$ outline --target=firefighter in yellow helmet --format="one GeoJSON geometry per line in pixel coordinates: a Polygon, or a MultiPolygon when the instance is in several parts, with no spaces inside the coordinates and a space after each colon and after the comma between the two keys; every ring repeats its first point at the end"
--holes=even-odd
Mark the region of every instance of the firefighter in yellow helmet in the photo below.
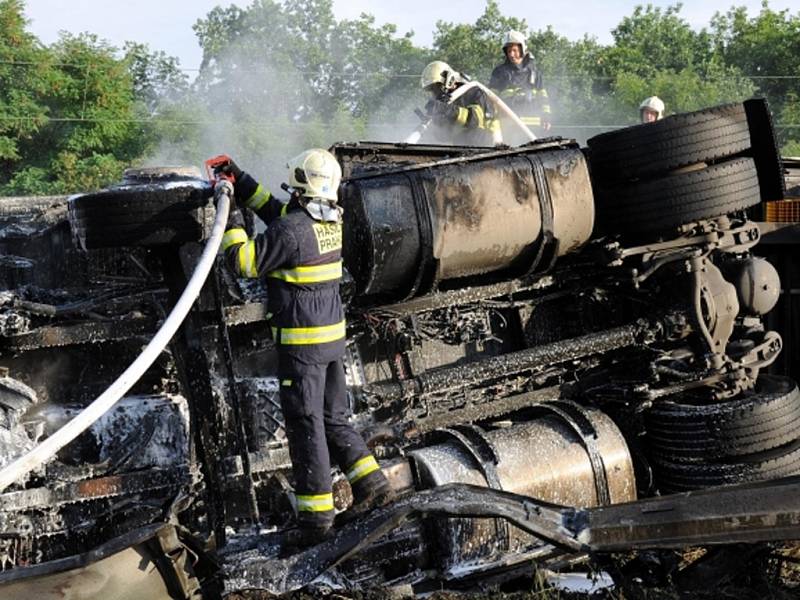
{"type": "Polygon", "coordinates": [[[551,110],[547,91],[543,85],[541,74],[527,48],[524,34],[517,31],[509,31],[504,38],[502,49],[506,60],[492,71],[489,85],[534,133],[551,130],[551,110]]]}
{"type": "Polygon", "coordinates": [[[334,519],[331,473],[331,459],[345,472],[352,488],[356,513],[387,503],[394,497],[394,491],[364,441],[348,420],[345,377],[342,360],[345,350],[345,322],[339,287],[342,275],[342,210],[338,205],[338,189],[342,173],[339,163],[331,153],[322,149],[310,149],[289,161],[289,182],[293,192],[288,202],[280,201],[230,160],[217,169],[234,176],[235,199],[238,206],[252,209],[268,226],[265,232],[249,240],[240,210],[232,212],[221,246],[229,268],[241,277],[262,279],[266,284],[273,339],[277,347],[281,402],[293,470],[298,517],[296,527],[288,530],[284,540],[284,551],[288,552],[319,542],[327,536],[334,519]]]}
{"type": "Polygon", "coordinates": [[[664,103],[658,96],[652,96],[643,100],[639,106],[640,120],[641,123],[647,123],[654,122],[663,118],[665,107],[664,103]]]}
{"type": "Polygon", "coordinates": [[[451,101],[451,94],[467,82],[467,78],[443,61],[433,61],[426,66],[421,76],[420,84],[422,89],[430,94],[430,99],[426,105],[426,112],[433,124],[433,137],[435,142],[457,145],[492,146],[499,137],[499,124],[494,118],[492,106],[484,92],[478,88],[471,89],[451,101]]]}

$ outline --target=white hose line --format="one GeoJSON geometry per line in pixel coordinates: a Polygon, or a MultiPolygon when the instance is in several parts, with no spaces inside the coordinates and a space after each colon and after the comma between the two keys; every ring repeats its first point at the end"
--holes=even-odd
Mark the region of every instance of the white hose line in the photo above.
{"type": "MultiPolygon", "coordinates": [[[[469,90],[477,87],[485,93],[496,108],[516,125],[523,134],[531,141],[535,141],[537,137],[521,119],[516,114],[513,110],[509,108],[501,98],[488,88],[479,82],[475,81],[471,81],[459,87],[450,94],[448,104],[452,103],[469,90]]],[[[404,143],[417,143],[421,138],[426,128],[428,123],[426,122],[419,127],[404,140],[404,143]]],[[[502,139],[493,141],[496,143],[502,143],[502,139]]]]}
{"type": "Polygon", "coordinates": [[[403,144],[417,144],[420,140],[428,126],[428,123],[426,122],[417,127],[408,137],[403,140],[403,144]]]}
{"type": "Polygon", "coordinates": [[[505,102],[491,90],[479,82],[475,82],[483,92],[484,91],[497,109],[513,122],[524,135],[531,141],[535,141],[537,137],[530,129],[511,108],[507,106],[505,102]]]}
{"type": "MultiPolygon", "coordinates": [[[[478,82],[469,82],[455,89],[449,96],[447,103],[450,104],[456,100],[462,95],[471,89],[475,87],[478,82]]],[[[422,135],[429,125],[430,119],[422,124],[404,140],[404,143],[416,144],[421,139],[422,135]]]]}
{"type": "Polygon", "coordinates": [[[223,181],[216,184],[217,213],[209,239],[186,287],[172,310],[156,334],[133,363],[97,398],[64,426],[29,452],[5,466],[0,472],[0,492],[20,478],[50,459],[62,448],[81,434],[109,410],[140,378],[159,356],[176,332],[191,308],[214,264],[227,221],[233,189],[230,183],[223,181]]]}

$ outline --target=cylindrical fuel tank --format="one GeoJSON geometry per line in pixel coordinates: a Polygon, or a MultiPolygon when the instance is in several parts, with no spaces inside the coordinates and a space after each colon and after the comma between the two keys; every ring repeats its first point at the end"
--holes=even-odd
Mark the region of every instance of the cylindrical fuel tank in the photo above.
{"type": "MultiPolygon", "coordinates": [[[[482,433],[483,440],[453,432],[445,432],[446,441],[410,453],[420,486],[426,488],[454,482],[493,487],[563,505],[582,507],[599,505],[596,470],[600,465],[608,487],[608,500],[614,504],[636,499],[634,471],[630,454],[622,434],[610,418],[599,410],[582,408],[581,412],[585,420],[583,429],[557,415],[544,415],[530,421],[482,433]],[[481,465],[479,444],[491,448],[498,461],[493,465],[481,465]],[[593,466],[590,452],[594,452],[595,462],[593,466]]],[[[438,542],[444,550],[442,556],[444,569],[452,568],[467,560],[490,557],[497,552],[520,551],[534,541],[530,535],[500,520],[449,518],[437,520],[436,529],[438,542]]]]}
{"type": "Polygon", "coordinates": [[[563,143],[431,162],[425,166],[416,165],[403,169],[357,175],[346,181],[342,189],[342,204],[345,209],[345,264],[356,281],[359,293],[368,296],[376,295],[397,300],[424,294],[439,287],[444,281],[496,272],[498,278],[518,276],[542,267],[554,257],[572,252],[588,241],[594,222],[593,198],[585,158],[577,145],[563,143]]]}

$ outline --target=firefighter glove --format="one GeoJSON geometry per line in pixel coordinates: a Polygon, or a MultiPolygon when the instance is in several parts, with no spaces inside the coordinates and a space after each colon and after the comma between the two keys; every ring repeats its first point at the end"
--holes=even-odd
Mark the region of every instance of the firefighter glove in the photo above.
{"type": "Polygon", "coordinates": [[[440,124],[449,123],[456,120],[458,116],[458,107],[440,100],[430,100],[427,106],[428,113],[432,118],[435,123],[440,124]]]}
{"type": "Polygon", "coordinates": [[[235,207],[231,207],[231,211],[230,209],[227,222],[225,229],[227,231],[231,229],[245,229],[245,221],[242,213],[239,209],[235,207]]]}
{"type": "Polygon", "coordinates": [[[232,175],[235,181],[239,180],[243,173],[243,172],[236,164],[231,158],[229,160],[221,164],[217,165],[214,169],[215,174],[223,173],[227,175],[232,175]]]}
{"type": "Polygon", "coordinates": [[[234,180],[233,184],[235,193],[234,199],[238,208],[244,208],[246,205],[246,198],[242,198],[242,180],[245,174],[245,173],[231,158],[229,160],[215,167],[214,170],[215,174],[224,173],[224,174],[233,176],[234,180]]]}

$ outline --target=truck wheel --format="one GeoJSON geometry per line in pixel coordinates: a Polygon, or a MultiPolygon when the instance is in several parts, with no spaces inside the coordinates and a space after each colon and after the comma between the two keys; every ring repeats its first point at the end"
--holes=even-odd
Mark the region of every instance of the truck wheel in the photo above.
{"type": "Polygon", "coordinates": [[[74,233],[83,248],[89,249],[109,247],[173,245],[204,240],[208,236],[215,212],[209,200],[212,194],[211,185],[202,181],[177,181],[168,184],[138,185],[126,185],[77,196],[69,200],[69,219],[74,233]]]}
{"type": "Polygon", "coordinates": [[[710,459],[722,459],[757,453],[782,446],[800,437],[800,392],[792,379],[779,376],[761,375],[754,391],[741,394],[736,399],[706,404],[701,398],[682,397],[677,400],[657,403],[646,415],[647,443],[652,457],[657,460],[684,461],[706,461],[710,459]]]}
{"type": "Polygon", "coordinates": [[[750,148],[751,142],[747,116],[743,105],[739,103],[719,106],[699,111],[671,116],[655,122],[638,125],[598,135],[588,140],[592,177],[606,183],[619,182],[661,174],[687,165],[718,160],[735,155],[750,148]]]}
{"type": "Polygon", "coordinates": [[[766,98],[754,98],[745,101],[744,105],[750,127],[752,149],[751,154],[754,158],[758,174],[762,200],[779,200],[785,198],[786,190],[783,166],[772,117],[766,98]]]}
{"type": "Polygon", "coordinates": [[[721,216],[753,206],[760,202],[759,184],[753,158],[738,158],[720,164],[692,171],[676,173],[661,178],[612,186],[595,186],[598,219],[605,232],[627,234],[668,231],[686,223],[721,216]]]}
{"type": "Polygon", "coordinates": [[[658,460],[653,461],[657,487],[664,493],[672,493],[706,488],[716,486],[760,481],[790,476],[800,473],[800,439],[787,445],[761,453],[740,457],[734,461],[698,463],[691,464],[658,460]]]}

